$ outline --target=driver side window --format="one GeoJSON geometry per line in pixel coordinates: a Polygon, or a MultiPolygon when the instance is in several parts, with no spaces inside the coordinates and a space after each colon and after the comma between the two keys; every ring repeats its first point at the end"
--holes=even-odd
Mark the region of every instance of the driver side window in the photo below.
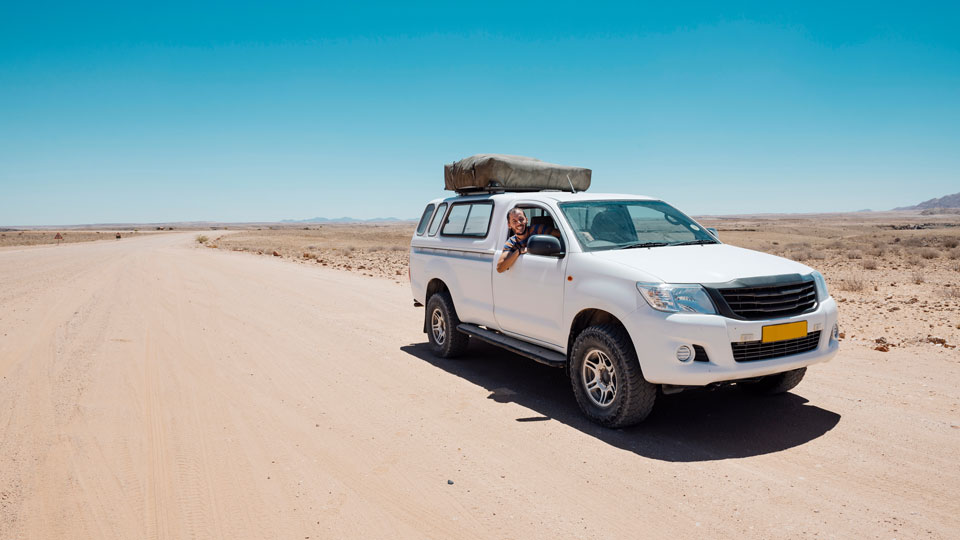
{"type": "MultiPolygon", "coordinates": [[[[549,210],[540,206],[532,205],[524,205],[522,204],[515,207],[522,210],[526,218],[527,227],[535,227],[542,230],[541,234],[549,234],[551,230],[559,230],[557,223],[549,210]]],[[[507,231],[505,241],[516,233],[508,227],[507,231]]],[[[562,247],[565,244],[562,232],[559,239],[562,247]]]]}

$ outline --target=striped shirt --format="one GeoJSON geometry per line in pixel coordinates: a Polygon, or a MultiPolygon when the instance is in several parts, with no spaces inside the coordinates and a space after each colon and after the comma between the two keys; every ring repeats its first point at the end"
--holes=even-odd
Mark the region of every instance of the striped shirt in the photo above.
{"type": "Polygon", "coordinates": [[[553,230],[553,228],[547,225],[540,224],[536,225],[531,225],[527,227],[528,233],[525,240],[521,241],[517,235],[510,236],[503,247],[503,252],[513,251],[525,247],[526,241],[530,236],[538,234],[550,234],[553,230]]]}

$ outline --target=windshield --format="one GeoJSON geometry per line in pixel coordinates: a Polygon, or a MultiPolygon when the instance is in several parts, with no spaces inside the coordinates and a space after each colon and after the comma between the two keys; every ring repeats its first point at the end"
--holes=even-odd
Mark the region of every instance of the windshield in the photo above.
{"type": "Polygon", "coordinates": [[[635,201],[612,200],[608,201],[569,202],[559,205],[574,231],[576,237],[585,251],[709,243],[718,243],[708,232],[672,206],[660,201],[635,201]]]}

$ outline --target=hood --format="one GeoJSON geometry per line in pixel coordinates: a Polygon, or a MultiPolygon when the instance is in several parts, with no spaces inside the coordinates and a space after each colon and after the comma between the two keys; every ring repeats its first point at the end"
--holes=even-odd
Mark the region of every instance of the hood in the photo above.
{"type": "Polygon", "coordinates": [[[708,244],[708,245],[674,246],[598,251],[589,253],[589,255],[634,268],[668,283],[720,283],[742,278],[787,274],[807,274],[814,271],[805,265],[783,258],[755,251],[724,244],[708,244]]]}

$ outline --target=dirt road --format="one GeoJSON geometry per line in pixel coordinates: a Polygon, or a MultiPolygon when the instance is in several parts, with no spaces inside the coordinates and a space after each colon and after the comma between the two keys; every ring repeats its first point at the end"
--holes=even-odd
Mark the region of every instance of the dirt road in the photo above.
{"type": "Polygon", "coordinates": [[[620,432],[597,428],[580,417],[562,372],[475,343],[466,359],[436,360],[425,350],[421,309],[413,307],[407,285],[268,258],[195,247],[191,233],[0,252],[0,539],[106,538],[694,538],[721,537],[956,538],[960,531],[960,353],[923,354],[916,348],[885,353],[848,347],[831,363],[813,368],[795,392],[774,398],[745,398],[734,391],[692,392],[666,397],[645,425],[620,432]]]}

